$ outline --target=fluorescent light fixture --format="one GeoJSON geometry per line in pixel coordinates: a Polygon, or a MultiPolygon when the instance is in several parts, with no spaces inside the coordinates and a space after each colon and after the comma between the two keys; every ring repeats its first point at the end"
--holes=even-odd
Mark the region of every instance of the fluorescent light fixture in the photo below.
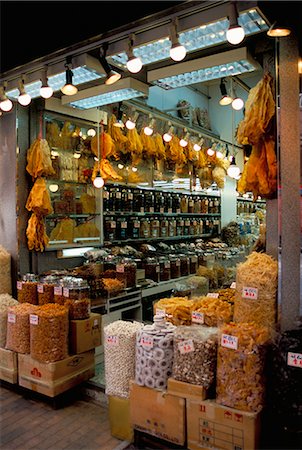
{"type": "Polygon", "coordinates": [[[95,247],[81,247],[83,248],[78,248],[62,249],[60,252],[60,258],[79,257],[80,257],[84,256],[85,252],[87,252],[95,249],[93,248],[95,247]]]}
{"type": "Polygon", "coordinates": [[[123,78],[110,86],[104,85],[106,84],[96,86],[80,91],[72,97],[64,96],[61,99],[62,105],[66,105],[68,104],[73,107],[80,109],[85,109],[96,108],[96,107],[114,103],[139,97],[148,95],[149,89],[148,85],[145,84],[138,80],[131,78],[123,78]]]}
{"type": "MultiPolygon", "coordinates": [[[[99,61],[87,54],[84,54],[77,57],[74,57],[72,61],[73,65],[72,71],[73,73],[73,84],[77,85],[105,77],[105,72],[99,61]]],[[[59,91],[64,85],[66,81],[66,74],[64,64],[65,62],[48,66],[48,84],[54,91],[59,91]]],[[[26,75],[27,81],[25,85],[26,92],[30,95],[32,99],[35,98],[40,97],[40,88],[42,87],[42,83],[40,79],[41,75],[41,70],[26,75]]],[[[13,99],[17,99],[19,95],[19,91],[17,86],[12,86],[10,81],[8,84],[7,96],[13,99]]]]}
{"type": "Polygon", "coordinates": [[[251,58],[247,51],[246,47],[236,49],[216,54],[171,66],[162,67],[148,72],[147,77],[147,81],[157,85],[165,89],[171,89],[193,84],[207,81],[254,71],[259,68],[259,64],[251,58]]]}
{"type": "MultiPolygon", "coordinates": [[[[226,18],[211,23],[205,24],[195,28],[190,28],[189,30],[178,33],[180,44],[186,48],[187,53],[227,42],[226,33],[229,26],[229,20],[226,18]]],[[[170,55],[171,42],[168,36],[164,38],[139,46],[135,47],[135,56],[140,58],[144,66],[145,65],[171,58],[170,55]]],[[[241,13],[238,19],[238,23],[243,27],[246,36],[258,33],[262,31],[267,31],[269,27],[256,9],[251,9],[241,13]]],[[[117,66],[125,69],[128,59],[126,51],[112,56],[111,58],[117,66]]]]}

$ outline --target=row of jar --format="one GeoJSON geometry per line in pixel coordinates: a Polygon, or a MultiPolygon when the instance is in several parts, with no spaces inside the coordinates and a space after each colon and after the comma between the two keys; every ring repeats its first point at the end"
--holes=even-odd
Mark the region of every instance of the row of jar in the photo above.
{"type": "Polygon", "coordinates": [[[173,217],[168,219],[155,217],[151,218],[141,217],[120,217],[116,219],[114,216],[106,216],[104,220],[104,237],[105,241],[109,241],[129,239],[165,238],[181,236],[200,236],[204,234],[207,234],[215,236],[220,234],[220,220],[217,218],[177,218],[173,217]]]}
{"type": "Polygon", "coordinates": [[[105,186],[103,190],[103,207],[104,211],[115,212],[115,211],[136,212],[143,213],[147,212],[168,213],[189,213],[220,214],[220,197],[209,197],[198,195],[193,195],[174,193],[169,193],[156,191],[137,189],[133,189],[125,187],[107,187],[105,186]]]}

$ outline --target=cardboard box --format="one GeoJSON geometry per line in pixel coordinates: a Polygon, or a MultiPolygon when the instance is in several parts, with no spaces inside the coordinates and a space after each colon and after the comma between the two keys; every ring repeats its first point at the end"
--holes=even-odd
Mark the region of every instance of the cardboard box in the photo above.
{"type": "Polygon", "coordinates": [[[80,354],[101,345],[101,322],[102,318],[101,314],[94,313],[90,313],[90,317],[88,319],[76,320],[70,320],[69,345],[70,353],[80,354]]]}
{"type": "Polygon", "coordinates": [[[131,442],[133,441],[134,434],[130,418],[130,401],[131,400],[115,396],[108,396],[109,406],[109,418],[111,434],[114,437],[118,439],[125,440],[131,442]]]}
{"type": "Polygon", "coordinates": [[[260,431],[260,414],[246,412],[220,405],[213,400],[207,400],[200,402],[188,399],[187,402],[187,447],[191,450],[196,450],[212,448],[227,450],[253,450],[258,448],[260,431]]]}
{"type": "Polygon", "coordinates": [[[50,397],[54,397],[59,394],[91,378],[95,375],[94,349],[81,354],[68,357],[63,360],[52,363],[42,363],[30,357],[30,355],[18,354],[18,377],[19,385],[50,397]]]}
{"type": "Polygon", "coordinates": [[[10,383],[15,384],[18,382],[18,362],[17,353],[13,351],[2,348],[0,348],[0,379],[4,381],[6,381],[10,383]]]}
{"type": "Polygon", "coordinates": [[[207,398],[208,392],[203,386],[201,386],[180,381],[172,378],[168,378],[167,389],[168,393],[172,395],[187,399],[200,400],[204,400],[207,398]]]}
{"type": "Polygon", "coordinates": [[[185,416],[185,399],[174,396],[162,391],[140,386],[131,382],[130,389],[130,417],[133,428],[143,432],[171,442],[182,446],[185,442],[186,437],[185,416]]]}

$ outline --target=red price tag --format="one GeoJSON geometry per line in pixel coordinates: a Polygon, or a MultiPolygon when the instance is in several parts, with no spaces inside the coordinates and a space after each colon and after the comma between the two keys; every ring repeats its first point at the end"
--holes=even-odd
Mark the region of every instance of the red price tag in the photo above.
{"type": "Polygon", "coordinates": [[[288,352],[287,360],[287,364],[290,366],[300,368],[302,368],[302,354],[300,353],[298,353],[288,352]]]}
{"type": "Polygon", "coordinates": [[[109,345],[113,346],[117,346],[119,344],[119,340],[118,336],[114,335],[109,335],[106,337],[106,341],[109,345]]]}
{"type": "Polygon", "coordinates": [[[249,287],[243,287],[242,292],[242,297],[248,299],[257,300],[258,296],[258,290],[257,288],[249,287]]]}
{"type": "Polygon", "coordinates": [[[221,346],[224,347],[232,349],[237,349],[238,347],[238,338],[234,336],[225,334],[222,334],[221,339],[221,346]]]}
{"type": "Polygon", "coordinates": [[[178,343],[178,348],[181,354],[184,354],[189,353],[194,351],[194,345],[192,339],[191,339],[181,342],[178,343]]]}
{"type": "Polygon", "coordinates": [[[195,323],[204,324],[204,313],[196,311],[193,311],[192,314],[192,322],[195,323]]]}
{"type": "Polygon", "coordinates": [[[146,348],[150,348],[149,349],[153,348],[153,338],[150,336],[142,336],[140,340],[140,345],[146,348]]]}

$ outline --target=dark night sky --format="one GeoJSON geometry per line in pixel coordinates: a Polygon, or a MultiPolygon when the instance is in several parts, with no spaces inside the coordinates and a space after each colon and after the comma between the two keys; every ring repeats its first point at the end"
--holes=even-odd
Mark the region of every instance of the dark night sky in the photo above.
{"type": "Polygon", "coordinates": [[[1,34],[0,73],[18,66],[55,51],[77,43],[151,14],[167,9],[183,2],[184,1],[102,1],[98,0],[92,1],[20,1],[0,0],[1,34]]]}

